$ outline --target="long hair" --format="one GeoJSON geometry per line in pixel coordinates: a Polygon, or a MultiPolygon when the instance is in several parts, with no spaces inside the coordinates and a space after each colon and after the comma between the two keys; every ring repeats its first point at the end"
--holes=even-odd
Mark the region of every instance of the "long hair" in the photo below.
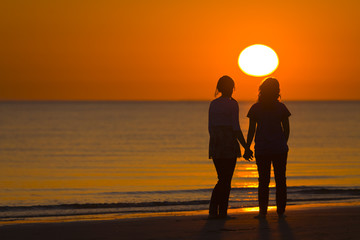
{"type": "Polygon", "coordinates": [[[264,105],[265,106],[270,106],[279,101],[280,95],[280,90],[279,83],[277,79],[272,77],[267,77],[269,78],[264,79],[260,85],[259,87],[258,102],[264,105]]]}
{"type": "Polygon", "coordinates": [[[220,91],[223,94],[228,94],[233,92],[235,85],[234,80],[230,77],[226,75],[223,75],[218,81],[215,93],[215,97],[217,96],[220,91]]]}

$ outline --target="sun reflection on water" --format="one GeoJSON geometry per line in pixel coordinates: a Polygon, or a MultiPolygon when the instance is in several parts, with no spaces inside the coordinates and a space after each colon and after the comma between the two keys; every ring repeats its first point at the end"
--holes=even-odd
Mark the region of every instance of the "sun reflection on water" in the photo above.
{"type": "MultiPolygon", "coordinates": [[[[233,186],[237,188],[257,188],[258,186],[258,177],[257,166],[254,164],[237,164],[236,169],[234,174],[234,178],[241,179],[243,180],[241,181],[233,181],[233,186]]],[[[271,176],[272,180],[269,185],[270,189],[271,188],[276,186],[274,180],[273,171],[271,171],[271,176]]]]}
{"type": "MultiPolygon", "coordinates": [[[[249,207],[241,209],[242,211],[247,212],[259,212],[259,207],[249,207]]],[[[272,211],[276,209],[276,206],[268,206],[268,211],[272,211]]]]}

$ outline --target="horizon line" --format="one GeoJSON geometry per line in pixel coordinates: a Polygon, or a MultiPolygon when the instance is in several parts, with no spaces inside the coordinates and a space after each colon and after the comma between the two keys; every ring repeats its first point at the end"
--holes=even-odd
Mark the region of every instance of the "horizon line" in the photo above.
{"type": "MultiPolygon", "coordinates": [[[[168,100],[164,99],[160,100],[143,99],[120,99],[116,100],[96,99],[98,100],[92,99],[14,99],[4,100],[0,99],[0,102],[207,102],[211,101],[216,98],[212,98],[214,99],[188,99],[168,100]]],[[[353,102],[360,101],[360,99],[300,99],[290,99],[286,100],[282,100],[280,101],[289,102],[353,102]]],[[[239,100],[235,98],[236,101],[241,102],[253,102],[258,100],[256,99],[245,99],[239,100]]]]}

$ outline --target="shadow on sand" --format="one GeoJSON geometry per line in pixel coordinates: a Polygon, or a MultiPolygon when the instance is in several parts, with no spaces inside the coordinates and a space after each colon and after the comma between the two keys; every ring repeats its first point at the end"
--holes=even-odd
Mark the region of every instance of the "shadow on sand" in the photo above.
{"type": "Polygon", "coordinates": [[[278,230],[280,235],[280,239],[283,240],[294,240],[294,236],[292,231],[290,227],[285,218],[280,218],[278,221],[278,230]]]}
{"type": "Polygon", "coordinates": [[[218,239],[220,240],[222,236],[222,232],[224,231],[224,227],[226,222],[226,219],[212,219],[210,220],[208,219],[205,224],[200,234],[198,239],[218,239]]]}
{"type": "Polygon", "coordinates": [[[277,229],[272,229],[267,219],[259,219],[258,226],[258,228],[257,239],[262,240],[278,239],[283,240],[292,240],[296,239],[294,237],[291,229],[285,218],[279,218],[277,224],[277,229]]]}

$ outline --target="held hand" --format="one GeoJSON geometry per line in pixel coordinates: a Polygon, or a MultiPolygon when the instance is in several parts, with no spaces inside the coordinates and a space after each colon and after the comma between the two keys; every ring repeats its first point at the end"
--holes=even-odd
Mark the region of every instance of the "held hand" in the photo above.
{"type": "Polygon", "coordinates": [[[253,158],[253,151],[248,148],[249,149],[245,149],[245,154],[244,152],[243,158],[248,161],[252,160],[253,158]]]}

